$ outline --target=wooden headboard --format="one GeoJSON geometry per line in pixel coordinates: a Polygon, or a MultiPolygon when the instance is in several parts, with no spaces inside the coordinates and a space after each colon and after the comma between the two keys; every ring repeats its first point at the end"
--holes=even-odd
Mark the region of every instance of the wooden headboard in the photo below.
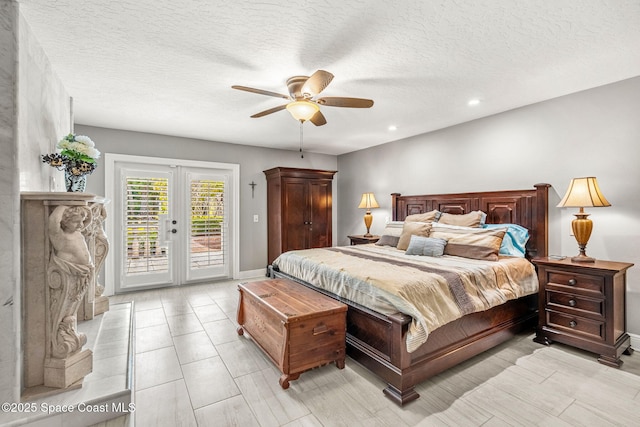
{"type": "Polygon", "coordinates": [[[487,214],[486,223],[492,224],[511,223],[518,224],[528,229],[530,236],[527,246],[527,257],[548,256],[548,191],[550,184],[534,184],[535,189],[525,190],[516,190],[447,194],[403,196],[399,193],[392,193],[392,216],[394,221],[403,221],[408,215],[427,212],[436,209],[441,212],[455,214],[464,214],[477,210],[481,210],[487,214]]]}

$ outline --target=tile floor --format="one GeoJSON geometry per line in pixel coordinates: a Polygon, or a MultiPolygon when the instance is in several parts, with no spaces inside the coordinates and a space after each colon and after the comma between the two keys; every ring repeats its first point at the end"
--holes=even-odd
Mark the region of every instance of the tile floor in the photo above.
{"type": "Polygon", "coordinates": [[[617,370],[597,363],[593,355],[558,344],[548,347],[533,343],[531,333],[523,334],[416,387],[422,397],[403,408],[395,406],[380,392],[385,385],[381,380],[347,357],[346,369],[338,370],[333,364],[304,373],[285,391],[278,384],[279,372],[252,341],[236,334],[237,280],[218,283],[133,293],[111,297],[111,303],[135,300],[136,323],[135,374],[135,426],[391,426],[534,426],[543,425],[566,426],[640,426],[640,352],[624,357],[623,369],[617,370]]]}

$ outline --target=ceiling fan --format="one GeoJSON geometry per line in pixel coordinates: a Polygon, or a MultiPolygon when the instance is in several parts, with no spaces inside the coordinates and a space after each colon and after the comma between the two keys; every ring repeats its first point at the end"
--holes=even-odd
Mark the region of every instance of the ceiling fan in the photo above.
{"type": "Polygon", "coordinates": [[[341,97],[332,97],[314,98],[327,87],[334,77],[331,73],[319,69],[310,76],[293,76],[286,81],[289,95],[243,86],[235,85],[231,88],[249,92],[286,99],[288,103],[257,113],[250,117],[255,118],[262,117],[286,109],[290,112],[295,119],[303,122],[308,120],[318,127],[328,123],[320,110],[320,106],[359,108],[370,108],[374,102],[368,99],[341,97]]]}

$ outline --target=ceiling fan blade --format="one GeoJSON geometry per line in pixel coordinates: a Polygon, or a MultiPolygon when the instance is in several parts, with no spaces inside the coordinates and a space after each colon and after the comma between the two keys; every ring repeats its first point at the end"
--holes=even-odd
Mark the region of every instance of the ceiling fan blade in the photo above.
{"type": "Polygon", "coordinates": [[[289,100],[292,99],[287,95],[286,95],[274,92],[244,86],[234,85],[233,84],[232,88],[235,89],[249,92],[264,95],[282,98],[289,100]]]}
{"type": "Polygon", "coordinates": [[[357,108],[369,108],[375,104],[373,100],[358,98],[334,97],[327,97],[316,100],[317,103],[324,106],[342,107],[357,108]]]}
{"type": "Polygon", "coordinates": [[[320,110],[319,110],[311,117],[310,121],[316,126],[321,126],[326,124],[327,123],[326,119],[320,110]]]}
{"type": "Polygon", "coordinates": [[[257,118],[280,111],[285,109],[287,104],[286,104],[266,110],[263,111],[250,116],[252,118],[257,118]]]}
{"type": "Polygon", "coordinates": [[[312,97],[317,95],[327,87],[334,77],[333,74],[323,70],[316,70],[307,80],[304,84],[301,91],[304,97],[312,97]]]}

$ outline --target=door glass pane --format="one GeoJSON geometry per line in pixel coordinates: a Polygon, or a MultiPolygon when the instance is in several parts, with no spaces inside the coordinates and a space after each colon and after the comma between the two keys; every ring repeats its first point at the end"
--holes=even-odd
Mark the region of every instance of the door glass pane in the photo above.
{"type": "Polygon", "coordinates": [[[161,227],[161,219],[165,218],[168,212],[168,178],[140,177],[128,177],[126,178],[125,217],[125,239],[127,245],[126,258],[126,275],[137,275],[150,273],[165,272],[169,270],[168,253],[169,248],[162,244],[161,227]]]}
{"type": "Polygon", "coordinates": [[[225,202],[224,197],[225,185],[224,181],[202,179],[191,179],[190,184],[191,215],[189,247],[190,269],[200,269],[224,265],[225,259],[226,236],[224,224],[224,206],[225,202]]]}

